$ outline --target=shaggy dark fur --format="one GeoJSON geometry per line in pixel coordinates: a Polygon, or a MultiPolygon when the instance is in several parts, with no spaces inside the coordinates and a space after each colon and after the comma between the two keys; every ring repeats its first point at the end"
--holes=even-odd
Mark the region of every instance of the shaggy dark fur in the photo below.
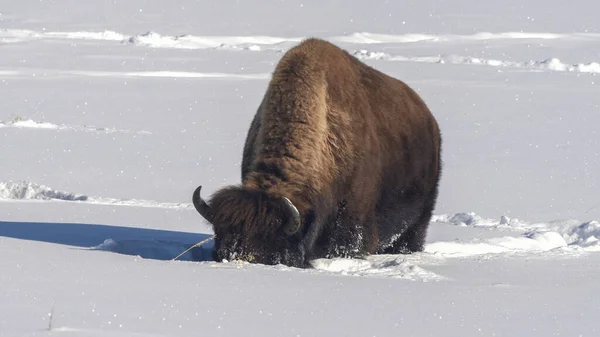
{"type": "Polygon", "coordinates": [[[216,235],[214,257],[217,261],[237,259],[258,263],[308,267],[311,259],[326,257],[358,257],[375,253],[398,254],[422,250],[430,218],[435,205],[441,171],[441,135],[436,121],[418,94],[401,81],[388,76],[364,64],[354,57],[330,43],[317,39],[307,39],[287,52],[276,67],[264,97],[250,126],[243,152],[242,165],[242,185],[218,190],[207,204],[200,205],[201,199],[195,199],[196,208],[213,226],[216,235]],[[287,197],[297,209],[301,220],[300,231],[287,236],[283,229],[293,218],[293,213],[281,197],[287,197]]]}

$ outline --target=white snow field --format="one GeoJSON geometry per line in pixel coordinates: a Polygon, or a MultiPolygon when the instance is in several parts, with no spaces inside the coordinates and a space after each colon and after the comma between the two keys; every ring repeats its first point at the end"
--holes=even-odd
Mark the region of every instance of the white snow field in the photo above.
{"type": "Polygon", "coordinates": [[[0,4],[0,336],[437,336],[600,336],[600,286],[600,2],[592,0],[552,1],[530,0],[477,1],[473,0],[368,1],[266,0],[243,1],[73,0],[6,0],[0,4]],[[414,86],[433,111],[443,131],[443,172],[440,194],[424,253],[375,256],[363,260],[335,259],[314,261],[314,270],[210,260],[212,241],[172,262],[172,258],[213,233],[191,205],[191,192],[202,183],[205,197],[224,185],[238,183],[242,148],[249,123],[263,95],[273,67],[286,50],[309,35],[324,38],[339,45],[369,64],[414,86]]]}

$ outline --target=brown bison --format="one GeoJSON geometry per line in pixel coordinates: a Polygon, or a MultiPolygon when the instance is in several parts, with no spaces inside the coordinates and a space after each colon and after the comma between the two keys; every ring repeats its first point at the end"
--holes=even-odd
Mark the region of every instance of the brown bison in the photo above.
{"type": "Polygon", "coordinates": [[[243,151],[241,173],[242,185],[226,187],[216,192],[208,203],[200,197],[201,185],[193,193],[193,203],[198,212],[212,225],[216,236],[213,256],[216,261],[239,260],[264,264],[283,264],[296,267],[310,267],[310,260],[317,258],[346,257],[358,258],[370,254],[394,254],[422,251],[430,218],[436,201],[441,169],[441,137],[437,122],[419,95],[404,83],[366,65],[353,56],[329,42],[311,38],[287,51],[276,67],[261,103],[251,123],[243,151]]]}

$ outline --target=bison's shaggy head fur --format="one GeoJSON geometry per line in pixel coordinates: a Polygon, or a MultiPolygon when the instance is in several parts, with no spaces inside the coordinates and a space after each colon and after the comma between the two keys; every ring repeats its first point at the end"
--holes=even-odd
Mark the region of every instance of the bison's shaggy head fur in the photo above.
{"type": "Polygon", "coordinates": [[[300,220],[294,205],[285,197],[271,194],[259,189],[237,187],[225,187],[213,195],[210,205],[206,204],[200,197],[201,186],[195,191],[194,202],[199,212],[212,223],[216,238],[213,254],[215,261],[226,261],[239,260],[270,265],[279,264],[302,266],[305,260],[305,253],[302,245],[299,245],[299,236],[297,232],[300,226],[300,220]]]}

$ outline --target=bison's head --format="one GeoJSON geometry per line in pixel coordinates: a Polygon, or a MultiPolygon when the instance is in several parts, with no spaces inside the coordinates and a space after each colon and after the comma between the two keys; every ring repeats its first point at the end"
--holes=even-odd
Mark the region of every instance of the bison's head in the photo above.
{"type": "Polygon", "coordinates": [[[216,192],[209,204],[200,197],[201,186],[195,190],[193,197],[193,203],[198,212],[208,221],[212,224],[215,234],[215,244],[213,256],[216,261],[229,261],[238,260],[269,265],[280,264],[297,267],[306,267],[304,248],[299,237],[299,231],[301,227],[301,218],[299,212],[288,198],[281,196],[275,196],[259,189],[246,189],[238,187],[229,187],[216,192]]]}

